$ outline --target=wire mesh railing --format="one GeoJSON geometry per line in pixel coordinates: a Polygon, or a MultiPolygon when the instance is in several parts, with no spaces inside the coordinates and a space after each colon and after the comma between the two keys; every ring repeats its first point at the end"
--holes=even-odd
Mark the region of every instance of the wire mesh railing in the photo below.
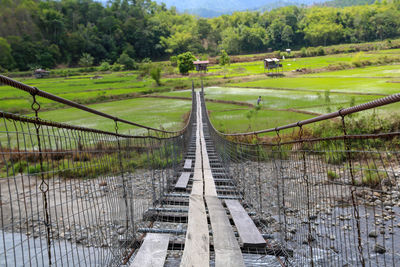
{"type": "Polygon", "coordinates": [[[140,243],[142,234],[137,229],[148,227],[147,222],[144,218],[145,211],[157,204],[167,191],[177,174],[187,149],[192,129],[193,111],[181,131],[171,132],[148,127],[112,116],[55,96],[1,76],[0,81],[32,94],[32,110],[36,116],[30,117],[0,111],[0,266],[118,266],[127,262],[140,243]],[[40,103],[36,96],[44,97],[113,120],[115,124],[115,133],[49,121],[40,118],[40,103]],[[118,127],[122,123],[145,129],[147,135],[139,136],[120,134],[118,127]]]}
{"type": "Polygon", "coordinates": [[[370,109],[400,101],[400,94],[395,95],[365,104],[285,126],[251,133],[225,134],[215,129],[208,116],[203,94],[202,105],[209,129],[217,154],[239,191],[242,203],[250,213],[255,213],[253,219],[268,240],[268,244],[280,265],[289,266],[400,266],[400,260],[400,143],[400,130],[394,126],[388,130],[381,126],[370,130],[356,128],[364,126],[351,125],[354,121],[354,113],[366,113],[364,121],[375,117],[370,109]],[[324,134],[321,136],[312,135],[317,129],[324,134]]]}

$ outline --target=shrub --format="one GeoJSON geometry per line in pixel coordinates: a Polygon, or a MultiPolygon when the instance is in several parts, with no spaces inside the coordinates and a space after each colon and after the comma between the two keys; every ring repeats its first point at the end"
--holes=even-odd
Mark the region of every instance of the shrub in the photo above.
{"type": "Polygon", "coordinates": [[[120,71],[122,70],[124,66],[120,64],[116,63],[114,63],[111,68],[112,71],[120,71]]]}
{"type": "Polygon", "coordinates": [[[161,74],[162,70],[160,66],[155,66],[151,68],[150,73],[151,78],[155,81],[158,86],[162,85],[161,84],[161,74]]]}
{"type": "Polygon", "coordinates": [[[230,58],[226,51],[225,50],[221,50],[219,59],[218,59],[220,67],[221,66],[230,65],[230,58]]]}
{"type": "Polygon", "coordinates": [[[347,157],[345,153],[344,152],[328,151],[327,153],[326,151],[325,158],[326,162],[330,164],[338,165],[346,161],[347,157]]]}
{"type": "Polygon", "coordinates": [[[177,59],[178,61],[177,56],[171,56],[170,59],[171,65],[175,67],[177,66],[177,59]]]}
{"type": "Polygon", "coordinates": [[[125,70],[132,70],[137,69],[137,65],[135,61],[131,58],[129,56],[125,51],[124,53],[122,53],[117,61],[117,63],[123,65],[125,70]]]}
{"type": "Polygon", "coordinates": [[[140,77],[144,77],[149,76],[152,68],[152,64],[150,63],[141,63],[139,69],[140,73],[140,77]]]}
{"type": "Polygon", "coordinates": [[[289,58],[290,56],[290,54],[286,52],[282,52],[281,51],[280,56],[282,59],[285,58],[289,58]]]}
{"type": "Polygon", "coordinates": [[[27,162],[25,161],[22,161],[18,162],[13,165],[14,171],[16,173],[23,173],[25,170],[27,166],[27,162]]]}
{"type": "Polygon", "coordinates": [[[321,46],[318,47],[316,53],[317,51],[317,55],[322,56],[326,54],[324,48],[321,46]]]}
{"type": "Polygon", "coordinates": [[[90,161],[91,157],[92,156],[88,153],[84,152],[78,152],[73,155],[73,161],[81,161],[85,162],[90,161]]]}
{"type": "Polygon", "coordinates": [[[99,67],[98,69],[101,71],[107,71],[111,69],[111,66],[108,62],[104,61],[103,61],[99,67]]]}
{"type": "Polygon", "coordinates": [[[373,163],[363,166],[363,172],[362,170],[363,176],[361,181],[362,185],[372,187],[370,188],[375,188],[379,186],[382,179],[387,178],[388,176],[386,172],[382,173],[379,173],[378,169],[377,171],[377,166],[373,163]]]}
{"type": "Polygon", "coordinates": [[[79,61],[79,65],[86,68],[92,66],[94,61],[94,59],[91,55],[87,53],[83,53],[82,56],[79,61]]]}
{"type": "Polygon", "coordinates": [[[178,56],[178,68],[180,73],[184,75],[185,74],[189,74],[187,73],[191,70],[194,70],[194,66],[193,61],[197,60],[191,52],[187,52],[179,55],[178,56]]]}
{"type": "Polygon", "coordinates": [[[337,175],[336,172],[329,170],[328,169],[327,174],[328,179],[332,181],[338,179],[339,177],[338,173],[337,175]]]}
{"type": "Polygon", "coordinates": [[[300,51],[302,57],[306,57],[307,55],[307,49],[304,47],[302,47],[300,51]]]}
{"type": "Polygon", "coordinates": [[[37,164],[30,166],[29,165],[28,172],[28,173],[32,175],[42,173],[40,172],[45,172],[49,170],[50,169],[47,163],[43,163],[42,165],[43,169],[41,169],[40,163],[37,163],[37,164]]]}
{"type": "Polygon", "coordinates": [[[152,63],[152,60],[149,58],[144,58],[142,61],[142,63],[152,63]]]}

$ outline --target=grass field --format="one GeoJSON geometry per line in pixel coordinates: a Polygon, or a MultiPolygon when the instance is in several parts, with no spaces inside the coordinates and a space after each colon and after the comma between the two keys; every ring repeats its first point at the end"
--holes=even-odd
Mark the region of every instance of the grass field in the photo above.
{"type": "MultiPolygon", "coordinates": [[[[90,105],[88,107],[128,120],[151,127],[160,128],[168,130],[180,130],[183,126],[183,115],[191,110],[191,101],[158,99],[146,98],[135,98],[133,99],[90,105]]],[[[40,112],[39,115],[42,119],[75,125],[113,132],[115,132],[115,124],[112,120],[105,118],[73,108],[55,110],[40,112]]],[[[144,134],[146,131],[130,125],[119,123],[119,132],[127,134],[144,134]]],[[[4,131],[4,122],[0,121],[0,131],[4,131]]]]}
{"type": "MultiPolygon", "coordinates": [[[[370,101],[400,91],[400,65],[393,64],[381,66],[374,66],[336,71],[326,71],[328,65],[353,62],[355,58],[359,60],[375,60],[385,56],[400,55],[400,49],[361,52],[314,57],[290,59],[283,60],[284,68],[289,77],[281,78],[267,78],[263,75],[264,71],[262,61],[238,63],[232,64],[225,69],[217,65],[211,66],[208,74],[202,77],[205,85],[210,87],[205,89],[207,99],[241,102],[255,104],[258,96],[263,97],[262,110],[255,112],[248,106],[208,102],[207,106],[211,112],[211,117],[217,128],[226,132],[233,132],[269,128],[316,116],[306,112],[311,112],[319,114],[370,101]],[[300,74],[292,71],[301,68],[318,70],[318,73],[300,74]],[[224,85],[219,87],[211,85],[224,85]]],[[[68,77],[43,79],[19,78],[22,82],[53,94],[84,104],[104,112],[146,125],[175,131],[182,127],[183,115],[190,110],[190,101],[173,99],[147,98],[134,98],[144,94],[156,94],[166,96],[178,96],[190,97],[191,90],[181,90],[190,88],[193,79],[199,87],[200,79],[198,73],[187,76],[168,75],[162,79],[162,86],[157,86],[149,77],[139,78],[139,71],[126,71],[111,73],[92,73],[68,77]],[[94,76],[101,76],[94,80],[94,76]]],[[[74,109],[68,108],[46,99],[38,98],[43,110],[39,113],[41,118],[109,131],[114,131],[114,122],[74,109]]],[[[29,94],[6,86],[0,86],[0,109],[9,112],[30,114],[31,98],[29,94]]],[[[138,130],[126,125],[120,125],[121,132],[139,134],[138,130]]],[[[384,113],[397,111],[400,105],[392,105],[383,109],[384,113]]]]}

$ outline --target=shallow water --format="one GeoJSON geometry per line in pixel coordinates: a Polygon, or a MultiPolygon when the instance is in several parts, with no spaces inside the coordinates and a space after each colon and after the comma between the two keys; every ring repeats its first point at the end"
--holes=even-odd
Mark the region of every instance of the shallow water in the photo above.
{"type": "MultiPolygon", "coordinates": [[[[30,237],[24,234],[16,233],[10,233],[0,230],[0,266],[49,266],[47,243],[45,239],[36,238],[30,237]],[[8,250],[5,252],[5,248],[8,250]]],[[[53,241],[51,246],[52,266],[104,266],[106,263],[110,253],[109,250],[98,248],[80,246],[67,241],[53,241]]]]}

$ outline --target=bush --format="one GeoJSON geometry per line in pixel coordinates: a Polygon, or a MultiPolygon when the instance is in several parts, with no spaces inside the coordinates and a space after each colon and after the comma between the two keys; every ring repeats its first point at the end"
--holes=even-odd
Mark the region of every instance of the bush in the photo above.
{"type": "Polygon", "coordinates": [[[328,179],[332,181],[338,179],[339,177],[338,173],[337,175],[336,172],[329,170],[328,169],[327,174],[328,179]]]}
{"type": "Polygon", "coordinates": [[[375,188],[379,186],[381,181],[382,180],[388,177],[387,173],[379,173],[378,169],[377,171],[377,166],[373,163],[362,167],[365,169],[361,172],[363,173],[362,181],[362,185],[372,187],[370,188],[375,188]]]}
{"type": "Polygon", "coordinates": [[[79,65],[85,68],[89,67],[93,65],[94,59],[91,55],[87,53],[83,53],[82,56],[79,61],[79,65]]]}
{"type": "Polygon", "coordinates": [[[111,69],[111,66],[108,62],[104,61],[103,61],[99,67],[98,70],[103,71],[107,71],[111,69]]]}
{"type": "Polygon", "coordinates": [[[124,53],[122,53],[117,61],[117,63],[123,65],[125,70],[132,70],[137,69],[137,65],[135,61],[131,58],[129,56],[125,51],[124,53]]]}
{"type": "Polygon", "coordinates": [[[158,86],[162,85],[161,84],[161,72],[162,70],[160,66],[155,66],[151,68],[150,73],[151,78],[155,81],[158,86]]]}
{"type": "Polygon", "coordinates": [[[73,155],[73,161],[81,161],[85,162],[90,161],[91,157],[92,156],[88,153],[84,152],[78,152],[73,155]]]}
{"type": "Polygon", "coordinates": [[[152,60],[149,58],[144,58],[142,61],[142,63],[152,63],[152,60]]]}
{"type": "Polygon", "coordinates": [[[307,49],[304,47],[302,47],[300,51],[302,57],[306,57],[307,55],[307,49]]]}
{"type": "Polygon", "coordinates": [[[144,77],[149,76],[152,68],[152,64],[150,63],[141,63],[139,69],[140,73],[140,77],[144,77]]]}
{"type": "Polygon", "coordinates": [[[111,68],[112,71],[121,71],[124,67],[123,65],[116,63],[114,63],[111,68]]]}
{"type": "Polygon", "coordinates": [[[187,73],[191,70],[194,70],[194,66],[193,61],[197,60],[191,52],[187,52],[179,55],[178,56],[178,68],[180,73],[184,75],[185,74],[189,74],[187,73]]]}
{"type": "Polygon", "coordinates": [[[48,165],[45,163],[42,164],[43,168],[42,170],[40,164],[41,163],[38,163],[32,166],[29,166],[28,171],[28,173],[32,175],[39,174],[39,173],[48,171],[50,169],[48,165]]]}
{"type": "Polygon", "coordinates": [[[324,48],[321,46],[320,45],[317,49],[317,55],[322,56],[326,54],[324,48]]]}
{"type": "Polygon", "coordinates": [[[218,59],[219,65],[223,66],[228,65],[230,65],[230,58],[229,56],[225,50],[221,50],[220,55],[220,57],[218,59]]]}
{"type": "Polygon", "coordinates": [[[175,67],[177,67],[177,59],[178,61],[177,56],[171,56],[170,59],[171,65],[175,67]]]}
{"type": "Polygon", "coordinates": [[[22,161],[18,162],[13,166],[15,174],[16,173],[23,173],[25,170],[27,166],[27,162],[25,161],[22,161]]]}

